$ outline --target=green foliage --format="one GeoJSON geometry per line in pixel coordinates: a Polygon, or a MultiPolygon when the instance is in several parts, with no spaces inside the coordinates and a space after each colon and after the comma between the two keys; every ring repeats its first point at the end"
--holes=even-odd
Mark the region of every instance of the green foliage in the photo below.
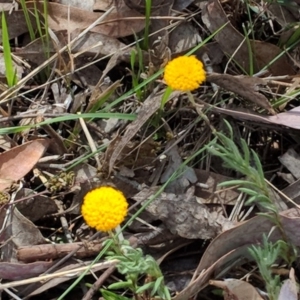
{"type": "Polygon", "coordinates": [[[131,300],[133,299],[129,298],[122,296],[110,291],[108,291],[104,289],[100,289],[101,292],[104,299],[107,300],[131,300]]]}
{"type": "Polygon", "coordinates": [[[170,96],[172,92],[172,89],[168,86],[167,86],[164,93],[162,98],[160,110],[161,109],[162,111],[165,105],[169,99],[170,96]]]}
{"type": "Polygon", "coordinates": [[[137,98],[141,101],[144,99],[144,92],[146,87],[138,89],[139,84],[141,81],[141,75],[144,71],[144,66],[142,50],[141,49],[138,42],[136,44],[136,50],[132,50],[131,53],[130,61],[131,65],[131,69],[132,83],[133,87],[136,91],[137,98]],[[136,61],[138,58],[138,68],[136,71],[136,61]]]}
{"type": "Polygon", "coordinates": [[[26,5],[26,4],[25,0],[20,0],[20,2],[24,15],[25,19],[28,29],[31,41],[35,40],[36,37],[35,34],[31,20],[29,15],[29,11],[26,5]]]}
{"type": "Polygon", "coordinates": [[[152,0],[145,0],[145,6],[146,4],[145,13],[145,23],[144,40],[144,49],[147,50],[149,49],[149,32],[150,22],[151,12],[152,4],[152,0]]]}
{"type": "MultiPolygon", "coordinates": [[[[41,20],[40,17],[40,13],[35,0],[33,3],[34,7],[33,12],[28,9],[25,0],[20,1],[25,18],[31,41],[34,41],[36,38],[36,33],[34,29],[35,28],[37,28],[38,33],[41,40],[44,54],[47,60],[50,56],[50,37],[48,29],[48,3],[47,1],[43,1],[43,8],[44,24],[41,20]],[[35,22],[35,26],[33,26],[32,22],[33,18],[30,18],[30,14],[34,16],[35,22]]],[[[42,76],[46,75],[48,79],[50,72],[50,68],[48,65],[45,70],[46,74],[42,74],[42,76]]]]}
{"type": "MultiPolygon", "coordinates": [[[[227,122],[229,137],[219,132],[214,132],[216,138],[213,143],[206,147],[209,152],[216,156],[221,157],[226,167],[230,168],[244,175],[246,179],[238,180],[233,180],[221,183],[220,186],[239,186],[238,190],[249,195],[248,204],[257,203],[265,212],[260,214],[267,218],[277,226],[284,236],[284,232],[276,205],[272,201],[267,184],[265,180],[262,166],[258,156],[253,150],[250,150],[245,140],[241,139],[239,148],[234,142],[232,129],[227,122]]],[[[271,269],[272,265],[280,258],[290,265],[296,258],[296,248],[292,245],[282,240],[278,240],[276,243],[268,242],[267,238],[264,234],[261,246],[253,246],[249,248],[250,252],[257,264],[261,275],[266,283],[266,288],[269,295],[269,299],[273,300],[278,299],[281,284],[279,275],[273,275],[271,269]]]]}
{"type": "Polygon", "coordinates": [[[14,66],[11,54],[11,50],[9,40],[9,36],[8,31],[5,14],[6,13],[2,12],[2,39],[3,51],[5,66],[6,71],[5,72],[6,77],[8,86],[12,87],[17,84],[17,77],[16,70],[14,66]]]}
{"type": "Polygon", "coordinates": [[[123,241],[123,245],[117,245],[114,243],[112,248],[107,253],[107,259],[115,260],[115,259],[119,260],[117,267],[119,273],[124,275],[125,280],[111,284],[107,289],[130,289],[136,296],[145,292],[149,292],[153,297],[157,295],[162,299],[170,300],[171,298],[168,290],[164,284],[164,280],[163,275],[156,261],[149,255],[144,256],[142,250],[139,248],[134,248],[130,246],[128,241],[123,241]],[[144,284],[140,285],[139,280],[141,276],[147,276],[144,284]]]}
{"type": "MultiPolygon", "coordinates": [[[[288,264],[291,261],[287,258],[286,253],[289,252],[290,246],[282,240],[277,241],[276,243],[269,242],[265,234],[263,237],[262,246],[253,246],[248,249],[250,253],[256,262],[258,266],[261,275],[264,280],[266,285],[266,289],[270,300],[274,300],[278,299],[279,294],[281,286],[280,276],[272,274],[272,267],[276,262],[280,258],[284,259],[288,264]]],[[[296,252],[293,259],[293,261],[296,257],[296,252]]]]}
{"type": "Polygon", "coordinates": [[[288,24],[285,28],[285,32],[292,32],[290,36],[286,39],[279,41],[279,47],[283,49],[285,48],[292,47],[290,46],[294,47],[299,44],[300,40],[300,27],[298,23],[288,23],[288,24]]]}
{"type": "Polygon", "coordinates": [[[214,145],[206,148],[212,154],[221,157],[226,167],[234,170],[245,176],[245,179],[241,180],[234,180],[221,183],[220,186],[231,186],[240,185],[238,189],[249,196],[247,203],[250,204],[257,203],[267,211],[271,211],[278,215],[277,209],[270,196],[268,187],[264,177],[263,169],[256,151],[250,150],[245,140],[241,139],[240,142],[240,148],[234,143],[232,130],[229,124],[227,122],[228,129],[230,133],[228,138],[225,134],[219,132],[215,132],[216,139],[214,145]]]}
{"type": "Polygon", "coordinates": [[[46,120],[37,124],[21,126],[10,127],[0,128],[0,134],[7,134],[20,132],[24,130],[38,126],[41,126],[56,123],[63,122],[69,120],[76,120],[80,118],[89,119],[94,118],[106,118],[104,119],[113,118],[128,120],[132,120],[131,121],[136,119],[136,115],[132,114],[112,113],[100,112],[96,112],[96,113],[74,114],[69,114],[67,115],[46,120]]]}

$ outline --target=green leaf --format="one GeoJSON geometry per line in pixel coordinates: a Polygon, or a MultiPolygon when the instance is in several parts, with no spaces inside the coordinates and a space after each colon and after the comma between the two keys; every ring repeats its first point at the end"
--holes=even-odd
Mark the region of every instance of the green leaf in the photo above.
{"type": "Polygon", "coordinates": [[[171,95],[172,91],[172,90],[168,85],[164,93],[162,98],[161,103],[160,109],[162,110],[169,99],[169,96],[171,95]]]}
{"type": "Polygon", "coordinates": [[[251,189],[240,187],[242,188],[238,188],[239,191],[243,192],[248,195],[257,197],[258,193],[254,190],[249,190],[251,189]]]}
{"type": "Polygon", "coordinates": [[[151,282],[147,283],[140,287],[135,291],[138,295],[139,294],[145,291],[153,288],[154,286],[154,282],[151,282]]]}
{"type": "Polygon", "coordinates": [[[48,119],[40,123],[26,126],[20,126],[12,127],[0,128],[0,135],[3,134],[17,133],[26,129],[29,129],[33,127],[46,125],[54,123],[61,122],[69,120],[73,120],[81,118],[93,119],[98,118],[114,118],[128,120],[134,120],[136,119],[136,115],[132,114],[112,113],[108,113],[98,112],[96,113],[74,114],[69,114],[62,116],[50,119],[48,119]]]}
{"type": "Polygon", "coordinates": [[[133,284],[132,281],[120,281],[122,282],[117,282],[113,283],[107,287],[109,288],[107,289],[125,289],[133,286],[131,285],[133,284]]]}
{"type": "Polygon", "coordinates": [[[14,68],[14,66],[11,54],[11,50],[9,40],[8,30],[6,21],[6,17],[4,11],[2,11],[2,37],[3,51],[5,67],[5,73],[7,81],[8,86],[11,87],[17,84],[16,70],[14,68]]]}
{"type": "Polygon", "coordinates": [[[109,291],[102,289],[100,289],[101,292],[104,299],[107,300],[133,300],[124,296],[119,295],[109,291]]]}
{"type": "Polygon", "coordinates": [[[254,159],[256,168],[259,174],[261,180],[264,180],[264,174],[260,160],[256,152],[252,150],[252,154],[254,159]]]}
{"type": "Polygon", "coordinates": [[[159,277],[156,279],[154,287],[151,293],[152,296],[159,290],[163,283],[164,277],[162,276],[160,277],[159,277]]]}
{"type": "Polygon", "coordinates": [[[165,285],[163,288],[163,292],[166,300],[171,300],[171,296],[169,291],[167,287],[165,285]]]}
{"type": "Polygon", "coordinates": [[[252,182],[244,180],[231,180],[229,181],[223,182],[218,184],[219,187],[224,187],[238,185],[236,186],[240,185],[244,185],[257,186],[252,182]]]}
{"type": "Polygon", "coordinates": [[[250,153],[249,148],[245,140],[243,139],[239,140],[241,141],[242,148],[244,153],[244,160],[246,165],[249,166],[250,166],[250,153]]]}

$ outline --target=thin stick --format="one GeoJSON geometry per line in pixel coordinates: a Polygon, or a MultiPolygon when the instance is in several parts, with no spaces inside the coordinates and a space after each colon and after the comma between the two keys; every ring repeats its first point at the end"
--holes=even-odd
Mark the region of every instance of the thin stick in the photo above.
{"type": "Polygon", "coordinates": [[[54,273],[41,276],[13,282],[2,284],[0,284],[0,290],[2,290],[6,288],[9,288],[28,284],[33,283],[40,282],[44,280],[48,280],[53,278],[64,277],[66,276],[71,278],[79,275],[84,271],[88,269],[93,269],[98,268],[102,269],[114,266],[120,261],[116,260],[111,260],[104,262],[95,264],[91,266],[90,264],[86,266],[80,267],[70,270],[59,272],[54,273]]]}
{"type": "Polygon", "coordinates": [[[93,296],[99,289],[103,284],[104,281],[114,272],[116,268],[115,265],[110,267],[96,280],[96,281],[90,288],[89,290],[82,299],[83,300],[90,300],[93,296]]]}

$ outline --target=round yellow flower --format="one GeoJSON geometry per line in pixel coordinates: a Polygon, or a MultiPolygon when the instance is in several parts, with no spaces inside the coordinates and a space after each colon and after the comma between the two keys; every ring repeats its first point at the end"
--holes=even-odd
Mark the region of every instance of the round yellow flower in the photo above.
{"type": "Polygon", "coordinates": [[[96,229],[100,231],[109,231],[115,228],[123,222],[127,214],[128,204],[125,197],[121,191],[117,190],[112,187],[108,186],[104,186],[95,189],[89,192],[85,195],[81,210],[83,218],[87,224],[91,227],[96,229]]]}
{"type": "Polygon", "coordinates": [[[200,84],[204,82],[206,78],[206,73],[203,65],[201,61],[196,58],[196,56],[181,56],[172,60],[166,65],[164,75],[164,79],[167,85],[174,90],[185,91],[191,91],[198,88],[200,84]]]}

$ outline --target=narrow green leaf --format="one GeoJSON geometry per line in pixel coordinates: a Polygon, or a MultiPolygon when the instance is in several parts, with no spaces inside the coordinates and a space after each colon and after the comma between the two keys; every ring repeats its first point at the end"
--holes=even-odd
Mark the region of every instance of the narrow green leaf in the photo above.
{"type": "Polygon", "coordinates": [[[164,278],[165,277],[161,276],[157,278],[154,285],[153,289],[151,293],[152,297],[156,292],[157,294],[157,292],[161,286],[163,282],[164,278]]]}
{"type": "Polygon", "coordinates": [[[249,190],[251,189],[240,187],[242,188],[238,188],[239,191],[243,192],[248,195],[252,196],[256,196],[256,197],[258,196],[258,192],[254,190],[249,190]]]}
{"type": "Polygon", "coordinates": [[[119,295],[110,291],[104,290],[105,289],[100,289],[101,292],[104,299],[107,300],[133,300],[130,298],[128,298],[124,296],[119,295]]]}
{"type": "Polygon", "coordinates": [[[113,283],[108,286],[108,289],[114,289],[112,290],[120,289],[124,289],[128,288],[132,286],[132,281],[120,281],[122,282],[117,282],[113,283]]]}
{"type": "Polygon", "coordinates": [[[242,185],[257,186],[252,182],[244,180],[233,180],[229,181],[223,182],[217,185],[220,187],[232,186],[237,185],[242,185]]]}
{"type": "Polygon", "coordinates": [[[5,67],[5,73],[7,81],[8,86],[10,87],[14,86],[17,82],[16,81],[17,77],[16,76],[16,71],[14,68],[13,60],[12,60],[10,44],[9,39],[8,30],[6,21],[6,17],[4,11],[2,11],[2,37],[3,51],[5,67]]]}
{"type": "Polygon", "coordinates": [[[136,293],[139,294],[147,290],[149,290],[153,288],[154,286],[154,282],[150,282],[148,283],[147,283],[140,287],[136,290],[136,293]]]}

